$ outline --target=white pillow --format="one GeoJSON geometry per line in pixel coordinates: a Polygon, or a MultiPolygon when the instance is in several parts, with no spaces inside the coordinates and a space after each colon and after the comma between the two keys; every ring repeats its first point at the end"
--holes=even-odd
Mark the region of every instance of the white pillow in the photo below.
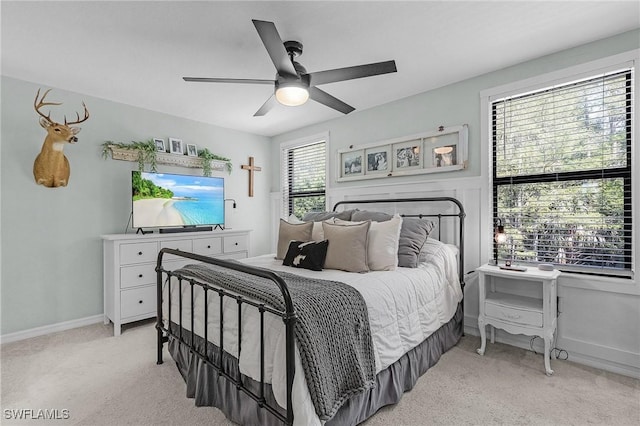
{"type": "MultiPolygon", "coordinates": [[[[312,241],[320,241],[324,240],[324,233],[322,225],[322,222],[318,221],[317,222],[313,222],[312,241]]],[[[306,222],[301,220],[295,215],[291,214],[288,219],[288,222],[294,224],[301,224],[306,222]]],[[[332,219],[330,223],[333,223],[332,219]]]]}
{"type": "MultiPolygon", "coordinates": [[[[402,224],[402,218],[399,214],[395,214],[390,220],[382,222],[372,222],[369,230],[367,248],[367,257],[369,269],[373,271],[388,271],[395,270],[398,265],[398,247],[400,232],[402,224]]],[[[340,224],[357,223],[359,222],[351,222],[335,219],[335,223],[340,224]]]]}

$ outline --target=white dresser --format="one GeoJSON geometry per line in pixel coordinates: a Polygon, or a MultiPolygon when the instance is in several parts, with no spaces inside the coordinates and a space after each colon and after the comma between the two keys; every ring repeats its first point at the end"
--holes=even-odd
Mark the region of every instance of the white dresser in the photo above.
{"type": "MultiPolygon", "coordinates": [[[[103,235],[104,277],[104,323],[108,324],[111,320],[114,325],[114,335],[118,336],[121,332],[121,325],[156,316],[156,264],[159,251],[163,248],[172,248],[218,258],[231,258],[236,259],[249,257],[249,230],[234,230],[139,235],[135,234],[121,234],[103,235]]],[[[190,259],[185,259],[165,254],[163,262],[173,268],[195,262],[190,259]]]]}

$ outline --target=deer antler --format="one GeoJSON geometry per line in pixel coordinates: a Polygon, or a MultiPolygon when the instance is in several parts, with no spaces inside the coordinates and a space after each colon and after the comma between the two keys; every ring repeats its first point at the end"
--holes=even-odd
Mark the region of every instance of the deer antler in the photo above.
{"type": "Polygon", "coordinates": [[[65,115],[65,125],[79,124],[85,121],[89,118],[89,113],[87,108],[84,102],[83,101],[82,105],[84,109],[84,116],[81,120],[78,113],[76,111],[77,119],[78,120],[71,122],[67,122],[66,117],[65,115]]]}
{"type": "Polygon", "coordinates": [[[48,102],[44,102],[45,99],[48,94],[51,90],[52,89],[48,89],[43,95],[42,97],[38,102],[38,99],[40,94],[40,90],[39,88],[36,97],[34,101],[34,107],[37,113],[44,118],[50,123],[54,123],[53,122],[50,118],[50,111],[49,114],[45,116],[40,110],[43,106],[56,105],[61,105],[61,103],[48,102]]]}

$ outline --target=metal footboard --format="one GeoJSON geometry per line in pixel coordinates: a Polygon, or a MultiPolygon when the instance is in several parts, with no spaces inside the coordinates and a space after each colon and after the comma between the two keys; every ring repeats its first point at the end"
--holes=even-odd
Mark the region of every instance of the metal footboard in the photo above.
{"type": "Polygon", "coordinates": [[[292,388],[295,370],[294,357],[294,326],[297,316],[287,287],[283,279],[273,272],[239,263],[222,260],[173,249],[163,248],[158,255],[156,271],[157,275],[157,364],[163,364],[163,347],[170,337],[187,347],[194,354],[237,388],[256,401],[260,408],[264,408],[287,425],[293,424],[292,388]],[[211,284],[201,282],[196,279],[184,277],[179,273],[164,269],[162,261],[165,253],[200,262],[220,266],[271,280],[281,291],[285,308],[281,310],[248,299],[211,284]],[[224,345],[223,330],[224,324],[223,303],[225,297],[235,300],[238,306],[238,360],[240,360],[242,332],[242,306],[249,306],[258,310],[260,317],[260,382],[258,395],[243,384],[238,361],[235,376],[226,370],[223,361],[224,345]],[[287,407],[284,415],[267,401],[265,397],[264,362],[264,316],[266,312],[282,317],[285,325],[286,377],[286,388],[287,407]],[[219,331],[218,364],[207,353],[209,315],[208,292],[213,292],[219,296],[219,331]],[[199,352],[195,345],[194,316],[194,288],[197,286],[203,289],[204,295],[204,337],[205,347],[204,354],[199,352]],[[177,278],[179,289],[179,318],[175,331],[171,326],[173,313],[171,307],[171,277],[177,278]],[[190,331],[184,331],[183,322],[183,302],[182,290],[184,284],[190,287],[190,331]],[[167,283],[168,304],[167,323],[163,322],[163,284],[167,283]]]}

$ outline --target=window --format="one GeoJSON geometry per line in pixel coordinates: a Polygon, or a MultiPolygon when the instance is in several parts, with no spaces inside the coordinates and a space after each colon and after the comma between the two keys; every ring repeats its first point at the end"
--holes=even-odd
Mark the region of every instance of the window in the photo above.
{"type": "Polygon", "coordinates": [[[293,214],[300,218],[308,211],[321,211],[326,209],[325,185],[326,177],[326,140],[314,141],[314,142],[282,149],[283,162],[286,166],[286,173],[283,173],[283,198],[284,204],[283,209],[287,216],[293,214]]]}
{"type": "Polygon", "coordinates": [[[502,221],[508,238],[504,244],[496,244],[500,259],[510,258],[521,261],[553,263],[563,270],[609,275],[631,275],[632,261],[631,139],[632,127],[632,69],[611,73],[516,96],[491,101],[493,152],[493,217],[502,221]]]}

